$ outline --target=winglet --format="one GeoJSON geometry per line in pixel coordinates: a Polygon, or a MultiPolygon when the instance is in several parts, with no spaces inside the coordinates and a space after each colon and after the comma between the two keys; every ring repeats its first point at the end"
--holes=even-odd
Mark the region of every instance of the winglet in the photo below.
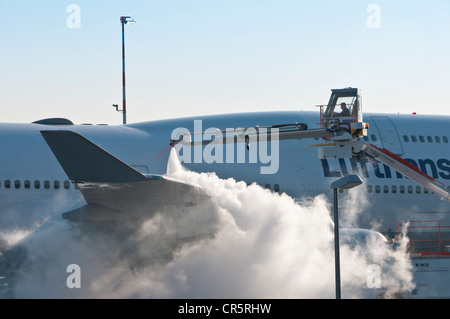
{"type": "Polygon", "coordinates": [[[123,162],[106,151],[75,132],[63,130],[57,130],[53,131],[41,131],[42,135],[69,178],[74,181],[95,182],[130,182],[146,180],[146,177],[136,170],[123,162]]]}

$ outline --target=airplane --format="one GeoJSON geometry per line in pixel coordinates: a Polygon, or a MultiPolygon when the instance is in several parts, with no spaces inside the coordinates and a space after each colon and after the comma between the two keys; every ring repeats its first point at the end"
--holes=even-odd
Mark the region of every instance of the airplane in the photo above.
{"type": "MultiPolygon", "coordinates": [[[[338,178],[351,174],[358,174],[363,180],[363,185],[356,188],[358,204],[363,211],[358,217],[357,228],[370,228],[376,222],[378,231],[388,238],[396,236],[400,223],[411,220],[427,222],[434,221],[439,225],[450,225],[450,199],[449,116],[435,115],[369,113],[362,113],[361,97],[357,88],[333,89],[328,104],[320,106],[320,111],[279,111],[213,115],[171,119],[117,125],[104,125],[74,124],[66,118],[54,118],[39,120],[32,123],[0,123],[0,224],[2,229],[33,225],[55,215],[74,222],[103,222],[145,218],[159,210],[196,206],[206,201],[206,197],[198,186],[167,176],[167,167],[170,151],[175,148],[184,167],[195,172],[213,172],[222,179],[231,178],[251,184],[256,183],[276,193],[284,193],[298,200],[322,194],[331,196],[330,184],[338,178]],[[340,115],[337,108],[342,105],[349,107],[350,113],[340,115]],[[358,196],[368,201],[364,206],[358,201],[358,196]]],[[[210,233],[211,215],[197,216],[194,210],[188,214],[172,216],[181,224],[191,225],[182,231],[181,237],[193,237],[210,233]]],[[[340,190],[344,197],[352,191],[340,190]]],[[[340,210],[356,209],[343,205],[340,210]]],[[[440,235],[446,233],[444,228],[439,228],[440,235]]]]}

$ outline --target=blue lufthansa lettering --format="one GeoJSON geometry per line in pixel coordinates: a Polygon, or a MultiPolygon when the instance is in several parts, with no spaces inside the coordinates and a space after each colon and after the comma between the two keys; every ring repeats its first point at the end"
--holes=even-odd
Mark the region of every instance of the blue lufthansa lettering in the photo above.
{"type": "Polygon", "coordinates": [[[430,159],[420,159],[418,161],[419,163],[419,167],[421,171],[433,177],[434,178],[438,178],[438,175],[436,166],[434,162],[430,159]],[[427,172],[427,166],[429,166],[432,172],[431,174],[427,172]]]}
{"type": "Polygon", "coordinates": [[[352,159],[351,157],[350,162],[352,169],[352,173],[354,174],[358,174],[359,176],[359,171],[357,163],[354,159],[352,159]]]}
{"type": "Polygon", "coordinates": [[[390,167],[384,164],[383,165],[386,179],[387,178],[392,178],[391,171],[390,167]]]}
{"type": "Polygon", "coordinates": [[[385,178],[385,175],[382,173],[381,172],[378,163],[379,165],[379,161],[372,159],[371,160],[373,167],[375,175],[378,178],[385,178]]]}
{"type": "Polygon", "coordinates": [[[321,159],[321,162],[324,174],[324,177],[341,177],[341,173],[337,171],[335,171],[331,172],[329,167],[328,160],[326,159],[321,159]]]}
{"type": "Polygon", "coordinates": [[[347,167],[344,159],[339,159],[339,162],[341,170],[343,175],[346,176],[350,174],[347,169],[347,167]]]}
{"type": "MultiPolygon", "coordinates": [[[[365,159],[359,162],[359,165],[360,163],[362,173],[364,178],[368,178],[369,177],[368,168],[367,170],[367,165],[366,165],[368,161],[369,160],[365,159]]],[[[356,165],[356,161],[352,159],[351,160],[351,161],[355,162],[356,165]]]]}
{"type": "MultiPolygon", "coordinates": [[[[370,160],[373,168],[373,174],[378,178],[382,178],[391,179],[393,176],[391,168],[375,159],[363,160],[358,162],[350,158],[350,165],[343,159],[339,159],[337,164],[339,168],[332,170],[330,168],[330,164],[327,159],[321,159],[321,161],[324,177],[338,177],[345,176],[351,173],[358,174],[361,172],[364,178],[369,178],[370,176],[368,171],[367,164],[370,160]],[[351,165],[351,172],[348,170],[351,165]]],[[[423,172],[435,178],[439,178],[450,180],[450,160],[446,159],[439,159],[436,161],[429,159],[418,159],[417,161],[409,158],[404,159],[418,168],[423,172]]],[[[404,178],[402,174],[394,170],[396,179],[404,178]]],[[[334,165],[335,169],[336,165],[334,165]]]]}
{"type": "Polygon", "coordinates": [[[439,176],[444,179],[450,179],[450,161],[446,159],[439,159],[437,162],[437,167],[444,172],[439,172],[439,176]]]}

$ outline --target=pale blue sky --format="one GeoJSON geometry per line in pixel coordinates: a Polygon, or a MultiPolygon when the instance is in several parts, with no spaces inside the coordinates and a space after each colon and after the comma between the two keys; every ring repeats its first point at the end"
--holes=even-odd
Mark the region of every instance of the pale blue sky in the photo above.
{"type": "Polygon", "coordinates": [[[223,113],[278,110],[317,110],[314,105],[327,103],[331,88],[358,87],[362,90],[364,112],[379,112],[437,114],[450,114],[450,105],[448,101],[450,66],[450,0],[417,1],[405,0],[368,1],[231,0],[98,1],[94,0],[46,1],[0,0],[1,49],[1,122],[28,122],[49,117],[66,117],[77,123],[97,123],[122,124],[121,114],[114,111],[112,104],[122,104],[120,15],[131,15],[137,24],[125,26],[128,123],[183,116],[223,113]],[[66,21],[72,13],[65,11],[71,3],[80,7],[80,28],[69,28],[66,21]],[[375,11],[366,11],[372,3],[379,9],[379,27],[372,28],[375,11]]]}

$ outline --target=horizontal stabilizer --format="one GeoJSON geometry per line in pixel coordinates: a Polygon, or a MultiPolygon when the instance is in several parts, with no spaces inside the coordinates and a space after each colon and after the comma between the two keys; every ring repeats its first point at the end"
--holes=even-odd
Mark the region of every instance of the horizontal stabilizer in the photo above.
{"type": "Polygon", "coordinates": [[[63,218],[76,222],[105,223],[113,222],[122,225],[129,222],[138,225],[160,213],[168,223],[167,230],[175,232],[178,238],[188,238],[213,232],[215,223],[215,217],[213,205],[201,187],[165,176],[157,175],[149,175],[145,181],[104,183],[94,182],[81,182],[77,184],[86,201],[87,205],[63,214],[63,218]]]}
{"type": "Polygon", "coordinates": [[[371,144],[364,144],[363,149],[366,153],[375,158],[379,161],[388,166],[399,172],[411,180],[419,184],[435,194],[439,196],[444,200],[450,201],[450,193],[445,189],[437,184],[439,181],[421,171],[415,166],[405,160],[397,155],[383,148],[379,148],[371,144]]]}
{"type": "Polygon", "coordinates": [[[57,130],[53,131],[40,131],[44,138],[69,178],[74,181],[95,182],[120,182],[141,181],[146,180],[146,177],[136,170],[123,162],[106,151],[75,132],[63,130],[57,130]]]}
{"type": "Polygon", "coordinates": [[[145,181],[133,182],[113,182],[109,183],[91,182],[83,182],[77,183],[78,186],[88,204],[93,204],[125,212],[130,211],[134,211],[138,208],[144,210],[148,210],[156,207],[163,206],[177,205],[190,206],[196,205],[201,198],[207,198],[201,187],[196,185],[165,176],[159,175],[150,175],[145,181]]]}

